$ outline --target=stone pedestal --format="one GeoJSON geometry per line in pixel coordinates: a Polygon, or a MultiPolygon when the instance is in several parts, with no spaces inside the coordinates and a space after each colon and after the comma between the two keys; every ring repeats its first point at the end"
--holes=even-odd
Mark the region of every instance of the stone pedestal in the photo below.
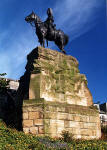
{"type": "Polygon", "coordinates": [[[25,75],[21,77],[19,89],[19,95],[23,95],[24,99],[23,108],[23,129],[25,133],[30,133],[40,135],[49,135],[53,137],[57,137],[61,136],[62,130],[66,130],[72,133],[75,138],[79,138],[88,139],[97,138],[97,139],[101,137],[100,120],[98,111],[92,106],[93,103],[92,96],[87,86],[87,80],[85,75],[79,73],[78,65],[78,61],[74,57],[62,54],[62,53],[48,49],[42,48],[43,47],[38,47],[32,51],[27,57],[27,62],[25,75]]]}
{"type": "Polygon", "coordinates": [[[29,68],[33,68],[31,72],[29,88],[29,99],[42,98],[43,98],[47,101],[59,102],[64,103],[80,105],[85,106],[90,106],[93,104],[92,100],[92,96],[87,86],[87,80],[85,76],[86,75],[80,74],[78,67],[78,62],[75,57],[65,55],[56,51],[51,50],[40,47],[39,47],[35,49],[28,55],[28,61],[26,69],[28,72],[29,68]],[[33,56],[33,60],[32,62],[32,58],[33,56]]]}

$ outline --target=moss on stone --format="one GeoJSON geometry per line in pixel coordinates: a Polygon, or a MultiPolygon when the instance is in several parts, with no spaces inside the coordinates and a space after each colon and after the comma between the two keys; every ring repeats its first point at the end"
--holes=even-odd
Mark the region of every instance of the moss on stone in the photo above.
{"type": "Polygon", "coordinates": [[[41,103],[42,102],[43,103],[44,102],[44,98],[41,98],[37,99],[25,100],[22,102],[30,104],[35,103],[41,103]]]}
{"type": "Polygon", "coordinates": [[[44,105],[44,109],[49,111],[54,112],[61,111],[62,109],[60,108],[65,108],[65,113],[69,113],[72,114],[73,113],[82,115],[86,115],[86,116],[90,115],[94,116],[98,116],[98,111],[91,107],[91,108],[86,106],[82,106],[78,105],[68,104],[65,102],[66,103],[52,102],[46,102],[45,100],[44,105]]]}
{"type": "Polygon", "coordinates": [[[41,73],[41,68],[39,67],[35,67],[37,68],[33,70],[32,73],[35,74],[41,73]]]}
{"type": "Polygon", "coordinates": [[[39,107],[39,106],[43,108],[44,118],[45,116],[45,112],[50,111],[51,113],[54,112],[59,112],[57,111],[61,112],[73,114],[74,113],[76,114],[89,116],[90,115],[94,116],[98,116],[99,112],[98,111],[95,107],[91,106],[92,107],[82,106],[78,105],[68,104],[65,102],[66,103],[54,102],[48,102],[43,99],[36,99],[32,100],[25,100],[23,103],[23,107],[26,106],[32,106],[30,105],[34,106],[39,107]]]}

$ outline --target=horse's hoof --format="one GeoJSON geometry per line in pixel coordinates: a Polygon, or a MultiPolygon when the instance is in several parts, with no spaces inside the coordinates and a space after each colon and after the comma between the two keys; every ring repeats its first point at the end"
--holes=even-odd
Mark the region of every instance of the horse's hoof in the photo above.
{"type": "Polygon", "coordinates": [[[67,53],[63,50],[62,49],[63,54],[65,54],[67,53]]]}

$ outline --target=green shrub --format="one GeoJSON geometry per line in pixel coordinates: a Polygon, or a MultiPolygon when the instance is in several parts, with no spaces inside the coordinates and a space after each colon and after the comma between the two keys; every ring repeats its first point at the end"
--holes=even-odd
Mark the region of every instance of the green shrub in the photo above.
{"type": "Polygon", "coordinates": [[[107,125],[105,126],[101,126],[102,138],[102,139],[107,140],[107,125]]]}
{"type": "Polygon", "coordinates": [[[0,73],[0,93],[3,93],[1,94],[5,93],[8,87],[10,81],[5,81],[7,80],[3,77],[7,74],[6,73],[2,73],[1,75],[0,73]]]}
{"type": "Polygon", "coordinates": [[[106,126],[102,126],[101,128],[102,132],[106,134],[107,136],[107,124],[106,126]]]}
{"type": "Polygon", "coordinates": [[[68,132],[69,131],[63,131],[62,134],[61,134],[64,141],[65,142],[69,142],[73,141],[73,134],[68,132]]]}

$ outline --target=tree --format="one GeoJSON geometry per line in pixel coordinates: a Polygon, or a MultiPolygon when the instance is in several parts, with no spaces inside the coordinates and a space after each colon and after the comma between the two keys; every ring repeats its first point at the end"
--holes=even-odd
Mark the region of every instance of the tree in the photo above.
{"type": "Polygon", "coordinates": [[[4,77],[6,74],[7,73],[4,73],[0,74],[0,93],[4,94],[7,90],[9,87],[9,82],[11,81],[7,81],[4,77]]]}

